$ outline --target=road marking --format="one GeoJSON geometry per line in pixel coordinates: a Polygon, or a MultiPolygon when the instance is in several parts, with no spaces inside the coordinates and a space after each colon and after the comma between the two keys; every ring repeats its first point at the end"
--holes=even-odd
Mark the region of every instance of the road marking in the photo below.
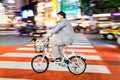
{"type": "MultiPolygon", "coordinates": [[[[12,52],[8,52],[10,53],[6,53],[0,56],[7,57],[29,57],[33,58],[35,56],[40,54],[36,53],[20,53],[12,52]]],[[[100,56],[92,55],[93,56],[89,55],[84,55],[84,57],[88,60],[102,60],[100,56]]],[[[72,56],[73,55],[69,55],[68,57],[72,56]]],[[[82,56],[81,53],[80,55],[82,56]]]]}
{"type": "Polygon", "coordinates": [[[26,57],[30,58],[29,57],[33,58],[35,56],[40,54],[34,53],[20,53],[12,52],[8,52],[10,53],[6,53],[0,56],[7,57],[25,57],[28,58],[26,57]]]}
{"type": "Polygon", "coordinates": [[[103,74],[107,73],[105,74],[111,74],[110,70],[105,66],[103,65],[87,65],[86,72],[91,73],[105,73],[103,74]]]}
{"type": "Polygon", "coordinates": [[[106,47],[117,48],[119,47],[113,45],[109,45],[106,47]]]}
{"type": "MultiPolygon", "coordinates": [[[[0,68],[14,69],[28,69],[26,70],[33,69],[31,67],[31,63],[29,62],[21,62],[7,61],[0,61],[0,65],[1,63],[0,68]],[[9,65],[9,66],[8,67],[8,65],[9,65]]],[[[89,73],[98,73],[107,74],[111,74],[111,73],[107,67],[103,65],[87,65],[86,71],[84,72],[89,73]]],[[[68,69],[64,67],[62,67],[54,63],[51,63],[48,69],[48,70],[59,71],[68,71],[68,69]]]]}
{"type": "Polygon", "coordinates": [[[0,80],[33,80],[31,79],[26,79],[14,78],[0,78],[0,80]]]}
{"type": "Polygon", "coordinates": [[[75,40],[75,42],[79,41],[79,42],[83,41],[87,42],[91,42],[89,40],[85,39],[81,39],[79,40],[75,40]]]}
{"type": "Polygon", "coordinates": [[[28,46],[34,46],[34,44],[27,44],[29,45],[25,45],[28,46]]]}
{"type": "MultiPolygon", "coordinates": [[[[68,48],[94,48],[94,46],[88,45],[69,45],[68,48]]],[[[29,45],[25,45],[28,46],[34,46],[34,44],[27,44],[29,45]]],[[[51,47],[52,47],[52,45],[48,45],[51,47]]]]}
{"type": "Polygon", "coordinates": [[[76,48],[94,48],[94,46],[88,45],[71,45],[67,47],[70,47],[73,48],[71,47],[76,48]]]}
{"type": "Polygon", "coordinates": [[[90,41],[80,40],[76,41],[74,42],[76,43],[90,43],[90,41]]]}
{"type": "MultiPolygon", "coordinates": [[[[87,52],[92,53],[96,53],[97,51],[93,49],[89,50],[91,49],[78,49],[80,50],[76,49],[67,49],[67,52],[73,52],[71,51],[80,52],[87,52]]],[[[34,48],[17,48],[19,49],[15,49],[17,50],[30,51],[34,51],[34,48]]],[[[50,50],[52,50],[51,48],[50,50]]],[[[65,50],[65,49],[64,48],[64,50],[65,50]]]]}
{"type": "Polygon", "coordinates": [[[20,62],[8,61],[0,61],[0,68],[15,69],[31,69],[31,65],[30,62],[20,62]]]}
{"type": "Polygon", "coordinates": [[[74,43],[71,45],[91,45],[91,43],[74,43]]]}
{"type": "MultiPolygon", "coordinates": [[[[87,67],[85,71],[87,73],[98,73],[107,74],[111,74],[110,70],[105,66],[103,65],[87,65],[87,67]]],[[[50,64],[51,66],[49,68],[49,70],[62,71],[68,71],[65,67],[61,67],[57,65],[56,65],[54,63],[50,64]],[[54,67],[54,68],[53,69],[53,67],[54,67]]]]}
{"type": "Polygon", "coordinates": [[[81,37],[80,38],[76,38],[75,41],[80,40],[84,40],[89,41],[87,38],[81,37]]]}
{"type": "MultiPolygon", "coordinates": [[[[86,38],[86,37],[81,35],[77,35],[76,37],[77,37],[75,40],[88,40],[88,38],[86,38]],[[80,36],[80,38],[78,38],[78,36],[80,36]]],[[[51,37],[50,40],[54,40],[54,37],[51,37]]]]}
{"type": "Polygon", "coordinates": [[[92,53],[96,53],[97,51],[93,49],[89,50],[90,49],[78,49],[80,50],[76,49],[67,49],[67,52],[74,52],[72,51],[77,52],[85,52],[92,53]]]}

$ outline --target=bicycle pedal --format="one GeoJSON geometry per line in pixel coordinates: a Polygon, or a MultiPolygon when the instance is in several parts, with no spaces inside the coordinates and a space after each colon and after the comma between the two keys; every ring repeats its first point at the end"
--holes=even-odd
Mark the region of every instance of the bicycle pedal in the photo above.
{"type": "Polygon", "coordinates": [[[51,60],[51,62],[61,62],[61,58],[56,58],[55,60],[51,60]]]}
{"type": "Polygon", "coordinates": [[[50,62],[54,62],[58,63],[62,61],[56,60],[50,60],[50,62]]]}
{"type": "Polygon", "coordinates": [[[60,65],[58,66],[66,67],[67,65],[67,64],[60,62],[62,63],[57,63],[60,65]]]}

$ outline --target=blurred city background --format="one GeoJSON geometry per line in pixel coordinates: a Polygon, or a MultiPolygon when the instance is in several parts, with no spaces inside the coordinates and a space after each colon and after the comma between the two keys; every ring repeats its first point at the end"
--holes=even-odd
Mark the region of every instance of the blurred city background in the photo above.
{"type": "Polygon", "coordinates": [[[0,28],[1,34],[5,34],[3,33],[3,30],[7,31],[6,30],[10,32],[9,30],[17,30],[19,35],[25,35],[34,36],[32,35],[37,34],[40,36],[45,33],[47,32],[45,31],[54,27],[56,23],[56,13],[60,11],[64,11],[67,15],[67,18],[71,23],[75,32],[90,33],[97,33],[110,40],[116,39],[118,38],[118,34],[120,27],[120,1],[118,0],[0,0],[0,28]]]}

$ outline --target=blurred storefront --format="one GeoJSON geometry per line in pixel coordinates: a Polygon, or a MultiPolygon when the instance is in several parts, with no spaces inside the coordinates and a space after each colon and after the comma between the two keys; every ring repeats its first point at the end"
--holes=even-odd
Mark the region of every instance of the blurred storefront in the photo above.
{"type": "Polygon", "coordinates": [[[6,18],[5,13],[5,6],[4,8],[3,3],[0,3],[0,24],[6,23],[5,22],[5,16],[6,18]]]}
{"type": "Polygon", "coordinates": [[[16,21],[15,22],[16,18],[17,17],[19,17],[15,14],[18,13],[19,13],[21,8],[21,7],[25,5],[24,2],[24,0],[1,0],[0,5],[0,27],[3,28],[7,29],[13,27],[13,25],[14,25],[16,21]]]}
{"type": "Polygon", "coordinates": [[[47,28],[51,28],[55,26],[56,22],[56,18],[55,20],[56,16],[57,10],[57,0],[46,0],[45,7],[45,26],[47,26],[47,28]]]}
{"type": "Polygon", "coordinates": [[[96,23],[97,27],[102,28],[112,27],[113,26],[120,25],[120,13],[105,13],[103,14],[93,14],[93,16],[97,22],[96,23]]]}
{"type": "Polygon", "coordinates": [[[66,12],[67,16],[67,19],[74,19],[79,18],[80,15],[81,17],[81,11],[79,7],[80,7],[81,1],[82,0],[60,0],[62,1],[61,8],[62,11],[66,12]]]}
{"type": "Polygon", "coordinates": [[[36,26],[40,27],[43,26],[44,26],[44,15],[45,11],[44,8],[45,2],[41,2],[37,3],[37,14],[36,14],[34,19],[35,19],[36,26]]]}
{"type": "Polygon", "coordinates": [[[13,4],[15,4],[15,0],[4,0],[0,2],[0,27],[3,28],[7,29],[7,28],[11,27],[14,22],[13,23],[12,19],[14,16],[15,5],[13,4]],[[14,6],[13,7],[13,5],[14,5],[14,6]]]}
{"type": "Polygon", "coordinates": [[[54,25],[56,24],[56,18],[57,14],[56,13],[62,10],[62,11],[66,12],[67,16],[67,20],[68,18],[69,20],[79,18],[81,16],[80,7],[79,9],[80,4],[80,0],[44,0],[46,1],[39,2],[37,5],[37,14],[35,18],[37,26],[38,25],[44,26],[43,25],[48,27],[46,28],[50,28],[55,26],[54,25]]]}
{"type": "Polygon", "coordinates": [[[4,0],[4,4],[6,8],[6,14],[10,16],[11,17],[15,15],[16,6],[15,3],[16,5],[16,0],[4,0]]]}
{"type": "Polygon", "coordinates": [[[37,3],[37,15],[35,17],[36,25],[39,26],[47,26],[47,28],[49,28],[54,27],[56,23],[56,18],[55,20],[57,9],[57,1],[55,0],[47,0],[37,3]]]}

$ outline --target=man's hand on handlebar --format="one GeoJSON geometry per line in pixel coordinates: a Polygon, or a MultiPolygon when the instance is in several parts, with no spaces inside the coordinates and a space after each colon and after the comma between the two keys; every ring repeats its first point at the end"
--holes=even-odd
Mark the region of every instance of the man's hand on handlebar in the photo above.
{"type": "Polygon", "coordinates": [[[50,38],[51,36],[52,35],[49,34],[45,35],[44,39],[43,37],[43,42],[50,38]]]}
{"type": "Polygon", "coordinates": [[[37,38],[33,37],[35,38],[31,38],[33,39],[29,42],[33,43],[37,41],[37,38]]]}

